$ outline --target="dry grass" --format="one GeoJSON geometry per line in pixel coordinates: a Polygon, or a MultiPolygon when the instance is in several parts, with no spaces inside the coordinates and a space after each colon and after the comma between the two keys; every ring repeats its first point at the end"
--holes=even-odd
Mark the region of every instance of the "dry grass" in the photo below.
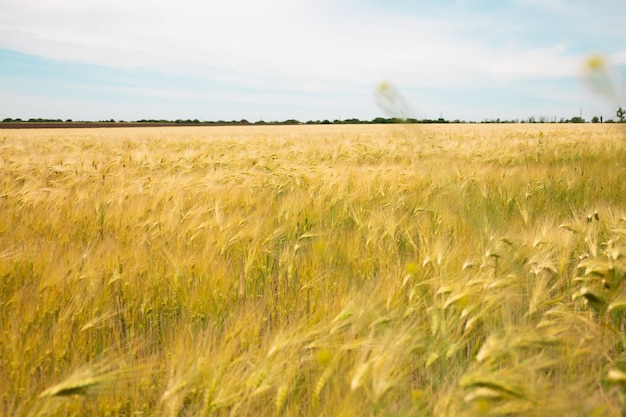
{"type": "Polygon", "coordinates": [[[18,416],[147,415],[308,415],[325,416],[623,415],[626,362],[624,354],[626,243],[626,140],[617,125],[450,125],[413,128],[398,126],[324,126],[212,128],[165,128],[0,131],[0,394],[0,414],[18,416]]]}

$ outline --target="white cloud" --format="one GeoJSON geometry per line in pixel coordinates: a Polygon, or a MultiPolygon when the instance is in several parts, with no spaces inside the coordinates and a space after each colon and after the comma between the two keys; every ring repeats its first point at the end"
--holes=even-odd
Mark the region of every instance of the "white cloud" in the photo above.
{"type": "Polygon", "coordinates": [[[437,84],[463,82],[475,74],[502,79],[525,77],[555,76],[572,63],[563,45],[521,49],[513,48],[501,49],[488,45],[476,45],[471,38],[456,37],[454,26],[468,29],[464,19],[452,18],[448,21],[416,16],[379,15],[366,10],[356,14],[344,9],[333,9],[329,3],[238,0],[215,4],[191,0],[175,2],[155,1],[80,1],[68,0],[52,2],[32,0],[11,0],[0,6],[1,47],[53,58],[87,62],[116,67],[137,67],[178,73],[225,72],[236,70],[242,73],[298,82],[309,79],[330,80],[346,80],[367,83],[376,78],[402,73],[437,84]]]}

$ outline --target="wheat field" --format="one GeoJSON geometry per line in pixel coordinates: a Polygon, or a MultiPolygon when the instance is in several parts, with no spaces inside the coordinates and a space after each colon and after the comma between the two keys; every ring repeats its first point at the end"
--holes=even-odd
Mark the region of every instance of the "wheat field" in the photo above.
{"type": "Polygon", "coordinates": [[[622,416],[626,411],[625,311],[626,307],[626,132],[618,125],[520,125],[337,126],[282,126],[0,130],[0,415],[14,416],[622,416]]]}

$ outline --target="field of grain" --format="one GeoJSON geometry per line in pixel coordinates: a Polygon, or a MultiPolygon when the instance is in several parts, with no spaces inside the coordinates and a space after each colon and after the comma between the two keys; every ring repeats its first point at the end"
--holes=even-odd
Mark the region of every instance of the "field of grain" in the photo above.
{"type": "Polygon", "coordinates": [[[205,127],[0,131],[0,416],[469,416],[620,416],[625,412],[626,236],[626,132],[617,125],[519,125],[205,127]]]}

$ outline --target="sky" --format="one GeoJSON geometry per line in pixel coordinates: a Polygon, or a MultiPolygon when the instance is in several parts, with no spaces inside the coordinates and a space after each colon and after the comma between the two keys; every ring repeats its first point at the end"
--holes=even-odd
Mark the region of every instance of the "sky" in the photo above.
{"type": "Polygon", "coordinates": [[[480,121],[488,119],[564,118],[601,116],[614,119],[617,107],[626,104],[623,79],[626,72],[626,2],[622,0],[352,0],[175,0],[1,0],[0,5],[0,118],[43,118],[85,120],[177,119],[270,121],[291,119],[306,120],[388,117],[438,118],[480,121]],[[585,61],[601,53],[616,85],[609,94],[598,94],[584,79],[585,61]],[[377,104],[377,87],[383,83],[392,84],[407,105],[406,115],[390,114],[377,104]]]}

